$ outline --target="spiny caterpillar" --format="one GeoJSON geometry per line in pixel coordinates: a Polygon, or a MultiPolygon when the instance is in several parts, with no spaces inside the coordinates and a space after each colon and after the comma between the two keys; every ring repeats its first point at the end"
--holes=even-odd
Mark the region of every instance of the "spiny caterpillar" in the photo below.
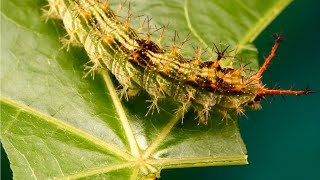
{"type": "Polygon", "coordinates": [[[274,56],[279,45],[283,39],[281,35],[274,35],[275,39],[275,43],[272,48],[271,52],[258,72],[252,73],[246,76],[244,65],[236,69],[231,64],[225,68],[220,65],[221,60],[227,57],[227,49],[218,48],[215,44],[214,52],[218,55],[215,60],[203,60],[201,50],[196,51],[195,58],[190,58],[184,57],[179,53],[185,41],[179,46],[174,45],[170,50],[166,49],[162,49],[159,45],[151,40],[151,33],[149,28],[145,39],[139,36],[136,30],[129,26],[130,13],[124,23],[119,21],[116,14],[109,7],[108,1],[102,2],[95,0],[48,0],[49,4],[48,16],[61,18],[68,33],[69,38],[65,45],[68,49],[71,43],[79,43],[83,45],[89,56],[91,65],[88,73],[92,73],[99,69],[107,68],[113,73],[123,88],[122,95],[126,97],[129,91],[134,90],[144,89],[153,99],[147,114],[155,109],[159,111],[157,104],[157,100],[167,98],[180,103],[184,112],[190,104],[198,113],[199,122],[207,123],[208,117],[211,109],[215,108],[222,112],[225,118],[229,117],[228,112],[229,110],[244,114],[244,107],[260,107],[260,100],[265,99],[265,95],[282,95],[291,94],[295,95],[308,94],[314,92],[308,89],[298,91],[291,89],[287,90],[273,89],[269,89],[261,83],[261,78],[268,65],[274,56]]]}

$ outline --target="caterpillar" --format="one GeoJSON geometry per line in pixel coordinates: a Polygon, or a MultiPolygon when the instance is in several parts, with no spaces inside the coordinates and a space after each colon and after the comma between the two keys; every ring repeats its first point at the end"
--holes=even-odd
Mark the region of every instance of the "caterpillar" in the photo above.
{"type": "Polygon", "coordinates": [[[126,18],[125,22],[121,22],[114,11],[110,7],[108,1],[102,2],[95,0],[48,0],[49,4],[49,8],[46,13],[50,17],[61,18],[70,38],[65,43],[67,50],[71,44],[81,44],[87,52],[90,59],[88,73],[93,73],[99,69],[108,69],[116,78],[122,86],[121,96],[127,97],[130,92],[135,92],[142,89],[146,91],[153,99],[147,114],[155,110],[159,111],[157,103],[160,99],[168,99],[180,103],[182,111],[187,111],[189,106],[193,107],[198,113],[199,121],[207,124],[211,109],[216,108],[223,114],[224,118],[229,117],[227,112],[234,111],[239,114],[244,114],[246,107],[256,108],[260,108],[260,101],[269,95],[286,95],[291,94],[296,95],[309,94],[313,92],[308,88],[301,90],[295,90],[269,89],[262,84],[261,79],[269,64],[274,57],[280,43],[283,41],[282,34],[274,34],[275,42],[269,55],[265,58],[265,62],[257,72],[250,73],[246,73],[246,66],[241,66],[235,69],[231,63],[227,68],[220,65],[221,60],[228,58],[228,47],[224,48],[219,48],[215,44],[213,50],[217,57],[213,60],[205,60],[202,56],[203,51],[198,48],[193,58],[183,56],[180,52],[186,40],[179,45],[173,45],[171,49],[160,48],[159,44],[151,40],[152,33],[149,26],[146,38],[141,37],[136,30],[131,27],[129,21],[130,15],[126,18]]]}

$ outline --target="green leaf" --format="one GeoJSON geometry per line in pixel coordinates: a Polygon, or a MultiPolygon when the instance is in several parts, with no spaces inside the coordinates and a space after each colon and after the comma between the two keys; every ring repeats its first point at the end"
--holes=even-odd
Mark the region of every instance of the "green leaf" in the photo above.
{"type": "MultiPolygon", "coordinates": [[[[47,4],[45,0],[2,0],[1,6],[1,140],[9,158],[15,179],[81,178],[132,179],[158,175],[161,169],[202,166],[247,164],[246,150],[239,133],[237,122],[225,123],[217,112],[212,112],[208,126],[198,125],[192,112],[187,112],[182,126],[180,115],[174,114],[175,105],[170,102],[161,102],[162,111],[158,114],[145,117],[149,96],[143,93],[133,98],[128,102],[120,101],[116,93],[116,82],[106,73],[96,76],[94,80],[84,77],[83,64],[89,60],[82,48],[73,48],[68,52],[61,50],[59,39],[65,35],[62,22],[51,20],[45,23],[40,9],[47,4]]],[[[181,37],[190,32],[190,45],[185,50],[185,54],[189,55],[193,54],[192,46],[211,47],[212,42],[222,42],[238,48],[239,55],[254,68],[258,67],[256,50],[251,43],[266,26],[289,4],[291,0],[278,0],[260,1],[256,0],[228,1],[199,1],[183,0],[147,1],[139,0],[132,3],[134,14],[145,14],[152,18],[152,24],[158,27],[171,23],[167,29],[166,42],[170,42],[175,29],[181,37]]]]}

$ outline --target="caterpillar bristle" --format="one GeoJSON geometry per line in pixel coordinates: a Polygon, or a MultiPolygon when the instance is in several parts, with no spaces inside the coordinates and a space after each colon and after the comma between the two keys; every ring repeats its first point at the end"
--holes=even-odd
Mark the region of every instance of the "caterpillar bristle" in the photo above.
{"type": "Polygon", "coordinates": [[[159,113],[160,111],[160,109],[158,105],[158,101],[159,97],[157,96],[153,96],[151,100],[146,100],[146,102],[152,103],[148,106],[148,110],[145,116],[148,116],[150,113],[152,116],[155,110],[159,113]]]}

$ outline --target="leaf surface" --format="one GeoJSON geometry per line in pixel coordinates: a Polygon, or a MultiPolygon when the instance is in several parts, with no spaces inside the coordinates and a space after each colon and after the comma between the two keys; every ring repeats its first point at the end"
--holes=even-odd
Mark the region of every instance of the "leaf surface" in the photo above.
{"type": "MultiPolygon", "coordinates": [[[[43,0],[3,0],[1,5],[1,141],[8,155],[15,179],[82,178],[103,178],[134,179],[157,175],[161,169],[187,167],[241,164],[247,164],[246,150],[240,135],[237,122],[225,123],[219,113],[213,111],[208,126],[198,125],[191,110],[185,116],[184,125],[180,123],[181,117],[172,110],[178,108],[171,102],[161,102],[160,106],[162,110],[160,113],[145,117],[149,96],[143,93],[133,98],[128,102],[120,101],[116,93],[117,82],[106,73],[95,76],[94,80],[84,77],[83,64],[89,60],[82,48],[73,48],[68,52],[62,49],[58,39],[66,34],[62,24],[59,20],[50,20],[45,24],[41,9],[47,2],[43,0]]],[[[238,48],[239,55],[254,68],[258,68],[257,59],[257,51],[251,43],[264,28],[289,4],[291,0],[249,1],[201,1],[181,0],[149,1],[137,0],[132,3],[132,9],[137,14],[145,14],[152,18],[152,24],[160,27],[170,23],[164,43],[171,42],[175,29],[181,38],[190,32],[190,42],[184,50],[186,55],[193,55],[192,46],[211,47],[212,42],[222,42],[238,48]]],[[[113,2],[113,8],[120,4],[113,2]]]]}

